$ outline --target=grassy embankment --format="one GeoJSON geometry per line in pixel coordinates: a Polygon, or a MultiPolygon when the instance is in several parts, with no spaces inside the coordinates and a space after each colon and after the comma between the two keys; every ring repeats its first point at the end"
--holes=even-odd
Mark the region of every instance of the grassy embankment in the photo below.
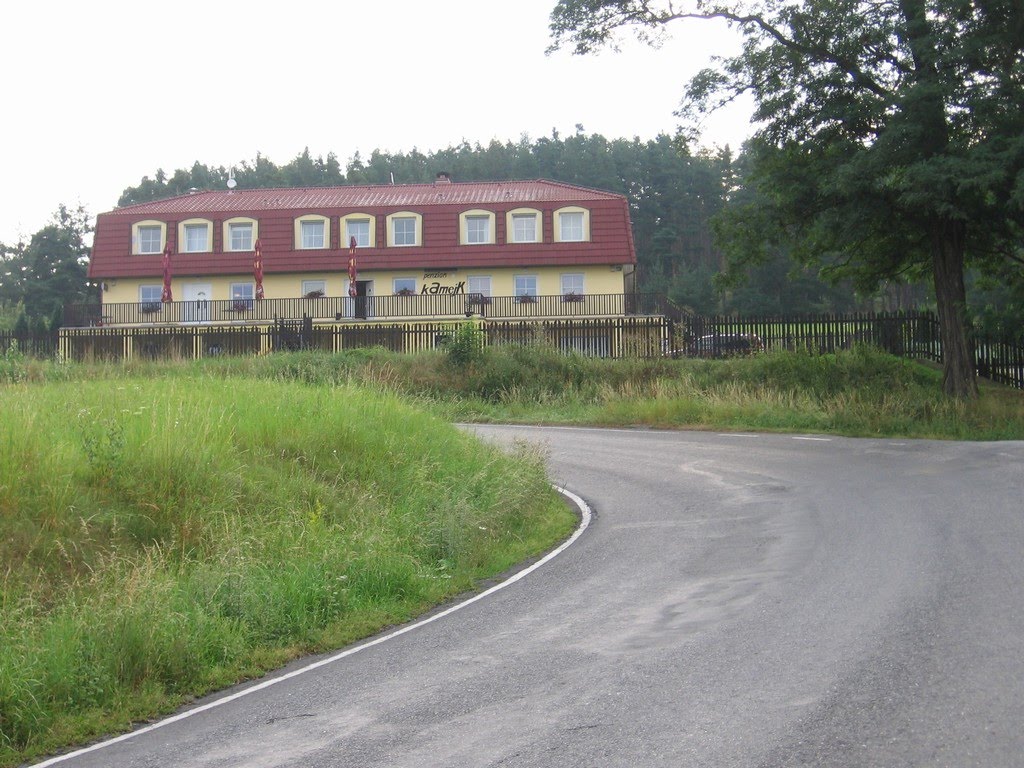
{"type": "Polygon", "coordinates": [[[393,623],[401,622],[554,544],[572,531],[574,517],[546,484],[541,457],[523,451],[511,458],[391,395],[355,385],[312,387],[296,382],[211,377],[180,366],[150,367],[142,376],[128,368],[97,369],[22,363],[16,379],[72,379],[61,382],[0,384],[0,765],[9,765],[167,711],[193,696],[260,673],[302,653],[339,647],[393,623]]]}
{"type": "Polygon", "coordinates": [[[240,376],[319,383],[364,382],[418,398],[433,411],[451,420],[619,426],[643,425],[657,428],[743,430],[974,440],[1024,439],[1024,392],[982,383],[982,396],[977,402],[962,402],[943,397],[939,370],[863,347],[829,356],[782,352],[721,361],[656,359],[615,361],[566,356],[545,348],[500,347],[489,349],[479,358],[455,368],[444,354],[397,355],[380,350],[358,350],[342,355],[303,354],[204,361],[195,365],[209,375],[240,376]]]}

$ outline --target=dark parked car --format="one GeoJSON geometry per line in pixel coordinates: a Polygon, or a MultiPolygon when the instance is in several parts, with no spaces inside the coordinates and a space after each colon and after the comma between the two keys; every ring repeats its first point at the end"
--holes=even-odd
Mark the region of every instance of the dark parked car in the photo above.
{"type": "Polygon", "coordinates": [[[689,343],[685,350],[673,350],[666,354],[675,358],[684,356],[706,358],[722,358],[748,355],[764,351],[764,344],[756,334],[738,333],[740,334],[711,334],[702,336],[689,343]]]}

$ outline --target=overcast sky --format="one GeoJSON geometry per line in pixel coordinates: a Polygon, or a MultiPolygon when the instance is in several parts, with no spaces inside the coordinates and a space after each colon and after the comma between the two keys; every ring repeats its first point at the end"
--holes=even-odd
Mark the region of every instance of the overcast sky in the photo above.
{"type": "MultiPolygon", "coordinates": [[[[547,56],[549,14],[556,0],[469,0],[257,3],[214,0],[162,3],[80,0],[76,2],[6,2],[0,11],[3,117],[0,240],[10,245],[44,227],[59,204],[82,205],[93,215],[114,208],[122,191],[162,168],[168,173],[195,163],[230,166],[260,154],[285,165],[307,146],[314,156],[333,152],[344,165],[356,152],[438,150],[465,140],[472,143],[574,133],[576,124],[608,138],[647,138],[676,129],[675,111],[686,80],[717,54],[732,53],[739,42],[724,26],[699,22],[671,27],[671,37],[659,51],[631,42],[621,50],[579,57],[563,51],[547,56]]],[[[748,105],[714,117],[705,127],[704,144],[737,146],[748,134],[748,105]]]]}

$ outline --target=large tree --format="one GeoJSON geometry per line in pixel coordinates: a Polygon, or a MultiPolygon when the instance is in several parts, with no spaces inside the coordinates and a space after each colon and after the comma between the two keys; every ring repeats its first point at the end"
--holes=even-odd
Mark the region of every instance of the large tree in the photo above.
{"type": "Polygon", "coordinates": [[[578,54],[615,42],[618,32],[630,27],[649,39],[670,23],[723,18],[743,35],[742,53],[720,60],[689,82],[680,114],[698,115],[742,93],[753,94],[757,129],[750,146],[759,204],[734,212],[724,230],[735,246],[770,247],[785,240],[799,257],[813,255],[839,265],[865,285],[906,274],[929,272],[934,286],[944,347],[944,391],[960,398],[978,394],[965,309],[964,266],[973,261],[994,269],[1020,271],[1024,204],[1024,11],[1020,0],[682,0],[561,0],[553,10],[551,28],[555,46],[570,42],[578,54]]]}
{"type": "Polygon", "coordinates": [[[85,241],[92,229],[88,213],[81,207],[72,210],[61,204],[48,225],[32,235],[28,243],[20,242],[13,246],[0,245],[0,301],[9,305],[21,305],[29,318],[50,318],[64,305],[95,299],[95,290],[88,285],[87,272],[89,249],[85,241]]]}

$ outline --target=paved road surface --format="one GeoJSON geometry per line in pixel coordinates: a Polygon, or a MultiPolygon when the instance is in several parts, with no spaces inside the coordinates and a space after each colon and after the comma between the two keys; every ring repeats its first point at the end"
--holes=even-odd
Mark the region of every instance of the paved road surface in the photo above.
{"type": "Polygon", "coordinates": [[[302,766],[516,766],[644,767],[649,766],[937,766],[993,768],[1024,765],[1024,443],[980,444],[568,429],[477,427],[487,439],[541,441],[549,447],[553,480],[585,496],[597,515],[576,544],[526,578],[439,621],[218,708],[63,762],[63,766],[302,766]]]}

